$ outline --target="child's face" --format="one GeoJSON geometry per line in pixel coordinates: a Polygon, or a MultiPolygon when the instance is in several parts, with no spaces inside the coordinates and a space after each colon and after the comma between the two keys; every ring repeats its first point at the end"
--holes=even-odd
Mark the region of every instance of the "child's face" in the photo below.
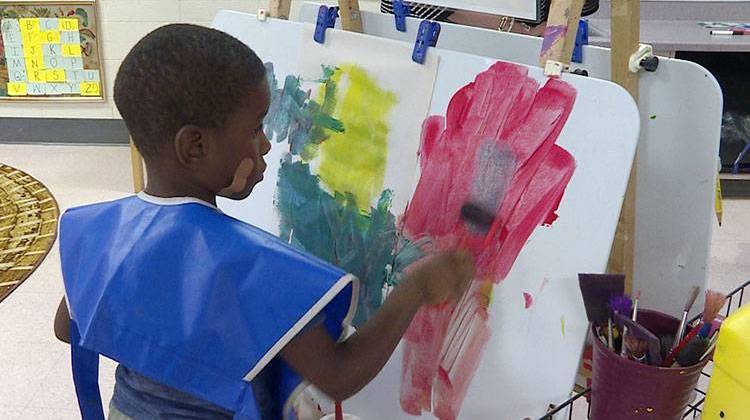
{"type": "Polygon", "coordinates": [[[264,133],[263,121],[270,105],[270,95],[268,85],[263,81],[259,86],[251,90],[248,96],[253,99],[228,118],[226,125],[222,131],[221,147],[219,151],[219,158],[216,162],[217,166],[217,173],[222,174],[223,188],[217,194],[224,197],[237,200],[246,198],[251,192],[254,186],[263,179],[263,173],[267,167],[263,157],[270,151],[271,145],[264,133]]]}

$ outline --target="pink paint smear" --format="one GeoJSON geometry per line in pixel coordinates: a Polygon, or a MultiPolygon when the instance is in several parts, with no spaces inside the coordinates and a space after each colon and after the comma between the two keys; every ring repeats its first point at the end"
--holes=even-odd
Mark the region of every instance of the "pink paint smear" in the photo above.
{"type": "Polygon", "coordinates": [[[487,320],[492,286],[506,277],[526,241],[537,226],[552,224],[557,217],[555,213],[575,168],[575,161],[569,153],[555,143],[572,109],[576,95],[575,88],[562,81],[550,78],[541,88],[525,67],[499,61],[452,96],[445,118],[431,115],[424,121],[420,154],[421,176],[403,219],[405,235],[411,240],[429,237],[439,250],[460,246],[468,249],[475,258],[478,279],[460,302],[452,306],[426,307],[419,311],[406,334],[400,400],[405,412],[416,415],[429,410],[442,419],[456,418],[490,336],[487,320]],[[495,216],[489,227],[475,228],[461,219],[460,210],[465,203],[471,203],[495,216]]]}
{"type": "Polygon", "coordinates": [[[524,305],[525,309],[530,309],[533,304],[533,297],[530,293],[526,292],[523,292],[524,301],[524,305]]]}

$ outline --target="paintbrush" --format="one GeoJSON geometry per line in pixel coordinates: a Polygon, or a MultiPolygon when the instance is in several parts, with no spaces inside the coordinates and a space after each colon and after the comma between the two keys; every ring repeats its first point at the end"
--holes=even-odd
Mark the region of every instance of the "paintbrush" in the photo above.
{"type": "Polygon", "coordinates": [[[705,337],[709,334],[711,325],[726,301],[726,295],[712,290],[707,290],[705,297],[704,308],[700,323],[689,332],[680,342],[677,347],[673,349],[664,361],[664,366],[670,366],[685,346],[691,341],[700,333],[705,337]]]}
{"type": "Polygon", "coordinates": [[[709,344],[706,350],[702,356],[701,355],[700,361],[702,361],[712,353],[716,346],[718,341],[719,336],[718,331],[715,331],[710,340],[709,339],[709,344]]]}
{"type": "MultiPolygon", "coordinates": [[[[641,291],[639,289],[636,293],[635,299],[633,300],[632,315],[632,319],[635,323],[637,320],[638,303],[641,295],[641,291]]],[[[623,345],[621,351],[621,356],[627,357],[627,353],[626,346],[623,345]]],[[[627,327],[623,327],[623,340],[625,340],[627,336],[627,327]]]]}
{"type": "Polygon", "coordinates": [[[637,338],[632,334],[626,336],[624,340],[626,345],[623,347],[627,349],[627,353],[632,360],[642,363],[646,363],[646,353],[648,350],[648,343],[644,340],[637,338]]]}
{"type": "MultiPolygon", "coordinates": [[[[486,282],[480,286],[476,287],[469,286],[461,298],[454,307],[448,329],[445,335],[445,340],[440,351],[439,371],[442,377],[450,381],[452,371],[458,358],[466,352],[466,346],[472,341],[470,336],[479,328],[476,323],[486,316],[486,310],[490,304],[492,292],[492,282],[486,282]]],[[[460,216],[470,232],[477,234],[487,234],[495,219],[494,215],[488,208],[489,203],[482,204],[476,201],[466,201],[460,209],[460,216]]]]}
{"type": "Polygon", "coordinates": [[[632,317],[631,319],[635,322],[637,322],[637,316],[638,306],[639,300],[641,296],[641,289],[636,292],[635,298],[633,301],[632,313],[632,317]]]}
{"type": "MultiPolygon", "coordinates": [[[[621,314],[629,318],[631,317],[632,306],[632,302],[630,298],[626,295],[618,295],[610,298],[609,301],[609,305],[614,315],[621,314]]],[[[622,334],[620,338],[620,354],[624,356],[625,352],[624,338],[627,330],[627,326],[623,326],[620,330],[622,334]]]]}
{"type": "Polygon", "coordinates": [[[336,401],[335,404],[335,420],[342,420],[344,419],[343,414],[342,404],[340,401],[336,401]]]}
{"type": "Polygon", "coordinates": [[[702,356],[705,352],[709,345],[709,340],[703,337],[699,334],[684,347],[675,358],[675,361],[671,367],[686,367],[694,365],[700,361],[702,356]]]}
{"type": "Polygon", "coordinates": [[[686,326],[687,320],[688,315],[696,299],[700,289],[697,285],[692,287],[690,294],[684,308],[681,320],[673,342],[672,349],[676,348],[679,344],[684,334],[686,326]]]}
{"type": "Polygon", "coordinates": [[[657,365],[662,362],[660,347],[660,339],[645,327],[622,314],[615,315],[615,320],[618,326],[627,326],[630,332],[631,336],[646,342],[648,347],[648,359],[650,364],[657,365]]]}

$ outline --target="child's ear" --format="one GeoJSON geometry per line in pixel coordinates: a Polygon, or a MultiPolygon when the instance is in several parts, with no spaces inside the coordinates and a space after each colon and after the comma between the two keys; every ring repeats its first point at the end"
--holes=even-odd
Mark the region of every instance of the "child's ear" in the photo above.
{"type": "Polygon", "coordinates": [[[200,168],[211,152],[211,145],[208,139],[206,131],[195,125],[185,125],[179,129],[175,136],[174,143],[175,150],[178,161],[185,166],[194,169],[200,168]]]}

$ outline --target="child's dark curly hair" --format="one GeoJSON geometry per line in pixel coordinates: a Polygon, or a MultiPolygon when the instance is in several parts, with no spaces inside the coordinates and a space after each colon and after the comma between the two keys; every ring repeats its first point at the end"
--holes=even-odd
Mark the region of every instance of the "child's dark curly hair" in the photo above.
{"type": "Polygon", "coordinates": [[[146,158],[158,155],[163,145],[172,143],[176,134],[181,127],[192,124],[202,127],[223,127],[228,116],[249,100],[249,91],[265,80],[265,66],[252,50],[236,38],[215,29],[189,24],[170,24],[154,30],[139,41],[121,63],[114,85],[114,100],[139,151],[146,158]]]}

